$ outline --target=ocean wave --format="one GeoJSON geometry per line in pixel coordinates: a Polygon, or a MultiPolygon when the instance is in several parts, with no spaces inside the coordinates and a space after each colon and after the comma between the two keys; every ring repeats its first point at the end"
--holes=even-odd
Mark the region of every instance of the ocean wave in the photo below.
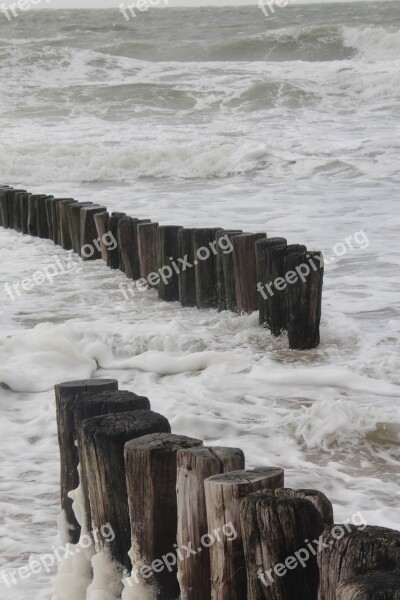
{"type": "Polygon", "coordinates": [[[355,49],[359,55],[370,60],[400,60],[400,29],[396,27],[368,26],[370,27],[343,27],[342,33],[344,44],[349,48],[355,49]]]}

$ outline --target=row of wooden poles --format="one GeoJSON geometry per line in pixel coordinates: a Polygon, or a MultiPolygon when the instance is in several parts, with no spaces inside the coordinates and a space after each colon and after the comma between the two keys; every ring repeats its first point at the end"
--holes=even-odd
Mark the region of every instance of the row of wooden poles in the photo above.
{"type": "Polygon", "coordinates": [[[81,532],[99,530],[106,524],[112,527],[116,538],[112,541],[99,540],[97,551],[106,550],[117,566],[135,574],[131,581],[133,587],[139,580],[150,592],[150,598],[161,600],[333,600],[398,600],[400,588],[400,531],[364,525],[334,525],[332,504],[321,491],[306,489],[292,489],[285,486],[283,469],[268,465],[246,470],[244,453],[237,447],[206,447],[201,440],[173,434],[167,418],[151,410],[149,399],[127,391],[119,391],[117,380],[92,379],[55,385],[58,432],[61,461],[61,503],[69,528],[69,542],[78,543],[81,532]],[[78,487],[80,481],[84,502],[81,528],[75,517],[69,493],[78,487]],[[202,542],[216,531],[226,531],[226,525],[236,536],[215,536],[212,545],[202,542]],[[140,578],[137,568],[158,566],[145,571],[140,578]],[[296,552],[304,561],[294,566],[296,552]],[[167,555],[170,568],[161,568],[167,555]],[[171,557],[180,553],[175,565],[171,557]],[[279,564],[291,567],[275,569],[279,564]],[[193,549],[189,556],[184,548],[193,549]]]}
{"type": "MultiPolygon", "coordinates": [[[[122,270],[131,281],[144,280],[158,289],[159,298],[165,301],[179,301],[184,307],[213,308],[245,314],[259,311],[260,324],[269,329],[275,337],[287,331],[290,348],[300,350],[311,349],[319,346],[323,273],[321,252],[308,252],[304,245],[288,245],[285,238],[268,238],[266,233],[245,233],[240,230],[225,230],[221,228],[186,228],[179,226],[162,226],[147,219],[134,218],[118,212],[108,213],[106,207],[88,202],[79,202],[70,198],[56,198],[52,196],[30,194],[25,191],[2,187],[0,191],[0,225],[27,234],[51,240],[66,250],[72,250],[86,260],[104,259],[110,268],[122,270]],[[201,248],[211,248],[222,236],[232,246],[232,252],[224,251],[221,243],[215,245],[208,259],[197,258],[201,248]],[[318,269],[308,268],[308,275],[285,285],[285,276],[290,272],[296,280],[296,270],[311,263],[318,265],[318,269]],[[115,249],[103,242],[107,233],[111,233],[118,243],[115,249]],[[157,276],[160,270],[170,267],[172,274],[168,281],[157,276]],[[194,267],[179,270],[180,260],[186,258],[194,267]],[[279,282],[267,291],[265,285],[279,282]]],[[[124,295],[129,299],[130,292],[127,287],[124,295]]]]}

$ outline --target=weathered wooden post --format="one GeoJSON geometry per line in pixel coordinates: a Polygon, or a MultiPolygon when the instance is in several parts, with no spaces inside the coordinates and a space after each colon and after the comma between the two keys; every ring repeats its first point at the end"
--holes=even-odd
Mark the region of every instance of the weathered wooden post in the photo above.
{"type": "MultiPolygon", "coordinates": [[[[130,494],[129,471],[125,472],[124,451],[124,445],[130,440],[151,434],[170,433],[170,426],[167,419],[161,415],[148,410],[134,411],[95,417],[83,421],[83,460],[88,478],[88,484],[93,524],[98,528],[107,523],[111,526],[116,537],[108,546],[111,556],[115,561],[129,569],[131,565],[128,553],[131,546],[131,530],[129,518],[127,490],[127,475],[130,494]]],[[[135,481],[136,488],[140,494],[140,501],[143,509],[151,505],[151,500],[146,494],[139,481],[135,481]]],[[[165,520],[165,513],[154,516],[165,520]]],[[[151,532],[147,530],[147,535],[151,537],[151,532]]],[[[150,485],[149,481],[145,482],[150,485]]]]}
{"type": "Polygon", "coordinates": [[[72,509],[72,501],[67,494],[79,486],[79,478],[77,469],[79,460],[78,455],[78,450],[75,444],[77,438],[75,424],[75,408],[78,401],[86,392],[99,392],[118,389],[118,382],[113,379],[90,379],[85,380],[66,382],[56,385],[55,390],[57,416],[58,438],[60,450],[61,474],[61,507],[64,512],[67,525],[69,529],[69,541],[76,544],[79,539],[80,528],[72,509]]]}
{"type": "Polygon", "coordinates": [[[146,586],[155,586],[153,593],[156,600],[175,600],[179,595],[179,586],[177,578],[177,555],[176,551],[177,517],[177,496],[176,492],[177,474],[177,454],[179,450],[202,445],[202,441],[188,437],[169,434],[144,436],[127,443],[125,447],[125,458],[132,537],[132,548],[134,568],[133,578],[146,586]],[[139,574],[137,567],[141,567],[139,574]]]}
{"type": "Polygon", "coordinates": [[[249,314],[259,309],[258,308],[257,273],[255,244],[257,240],[262,239],[267,237],[265,233],[250,233],[233,237],[233,258],[237,308],[238,314],[249,314]]]}
{"type": "Polygon", "coordinates": [[[38,200],[44,196],[33,194],[29,197],[28,214],[28,231],[29,235],[34,236],[38,236],[38,200]]]}
{"type": "Polygon", "coordinates": [[[277,498],[288,497],[303,498],[311,501],[320,513],[324,524],[324,528],[331,527],[334,523],[333,507],[331,502],[324,493],[317,490],[307,489],[299,489],[295,490],[290,488],[277,489],[275,493],[277,498]]]}
{"type": "Polygon", "coordinates": [[[68,221],[69,219],[71,241],[72,243],[72,248],[77,255],[80,256],[81,242],[81,215],[83,208],[94,207],[93,203],[89,202],[79,202],[75,203],[71,203],[67,205],[68,221]]]}
{"type": "Polygon", "coordinates": [[[23,193],[20,197],[21,215],[21,230],[23,234],[28,234],[28,223],[29,203],[29,199],[31,195],[31,194],[27,193],[23,193]]]}
{"type": "Polygon", "coordinates": [[[21,201],[21,197],[25,195],[26,191],[18,191],[13,194],[13,198],[12,198],[14,206],[13,209],[14,215],[14,219],[13,226],[14,230],[18,232],[22,232],[22,218],[21,201]]]}
{"type": "MultiPolygon", "coordinates": [[[[219,312],[223,311],[227,309],[227,284],[225,280],[224,269],[224,255],[233,253],[233,245],[231,240],[232,236],[242,234],[242,230],[223,230],[216,233],[217,247],[216,267],[217,275],[217,285],[218,307],[219,312]]],[[[234,293],[235,286],[234,282],[233,269],[232,274],[231,282],[227,282],[229,283],[234,293]]],[[[236,297],[235,292],[233,297],[236,297]]]]}
{"type": "Polygon", "coordinates": [[[138,233],[138,228],[139,224],[146,224],[151,222],[147,219],[138,219],[130,217],[125,217],[120,220],[118,224],[118,244],[120,249],[122,260],[121,270],[123,270],[129,279],[137,280],[140,279],[140,265],[139,256],[138,233]]]}
{"type": "Polygon", "coordinates": [[[196,293],[196,305],[198,309],[209,308],[218,308],[217,273],[217,245],[216,234],[223,229],[219,227],[217,228],[205,228],[193,230],[193,247],[195,271],[196,293]]]}
{"type": "Polygon", "coordinates": [[[207,511],[208,531],[221,530],[228,524],[237,536],[219,540],[210,547],[211,563],[211,580],[212,600],[242,600],[246,598],[247,584],[246,567],[240,518],[240,501],[249,494],[262,490],[273,490],[283,487],[284,473],[282,469],[266,467],[261,467],[253,470],[239,471],[213,476],[204,481],[207,511]]]}
{"type": "Polygon", "coordinates": [[[179,257],[178,238],[178,233],[182,226],[159,226],[158,231],[158,257],[157,262],[160,279],[158,286],[158,294],[160,299],[166,301],[179,301],[179,285],[178,274],[180,269],[177,263],[179,257]]]}
{"type": "Polygon", "coordinates": [[[388,571],[373,573],[352,578],[340,584],[336,592],[336,600],[400,600],[400,570],[395,571],[388,571]]]}
{"type": "Polygon", "coordinates": [[[106,207],[96,205],[83,207],[80,213],[80,255],[84,261],[101,259],[101,248],[100,243],[97,239],[97,230],[95,220],[96,214],[102,214],[107,212],[106,207]]]}
{"type": "MultiPolygon", "coordinates": [[[[213,534],[208,530],[204,483],[205,479],[212,476],[230,471],[244,470],[245,466],[245,459],[242,450],[234,448],[211,447],[213,448],[198,447],[178,451],[177,458],[177,492],[178,514],[177,543],[179,547],[191,547],[195,550],[202,548],[201,552],[185,556],[182,561],[178,561],[178,576],[181,592],[181,600],[211,600],[210,565],[209,539],[213,534]]],[[[222,538],[224,532],[219,532],[222,538]]]]}
{"type": "Polygon", "coordinates": [[[140,277],[147,280],[151,286],[152,285],[150,281],[148,281],[149,275],[157,272],[158,239],[158,233],[159,223],[140,223],[138,226],[138,246],[140,269],[140,277]]]}
{"type": "Polygon", "coordinates": [[[4,228],[8,228],[8,211],[7,198],[7,194],[10,188],[6,186],[1,186],[0,191],[0,225],[4,228]]]}
{"type": "MultiPolygon", "coordinates": [[[[11,229],[15,228],[15,224],[14,213],[16,209],[18,213],[18,209],[16,206],[16,199],[19,193],[23,193],[27,190],[17,189],[9,189],[6,194],[6,200],[8,219],[6,220],[7,228],[11,228],[11,229]]],[[[17,217],[18,220],[18,214],[17,217]]]]}
{"type": "Polygon", "coordinates": [[[84,439],[82,423],[86,419],[112,413],[132,412],[136,410],[150,410],[150,403],[148,398],[139,396],[129,391],[103,391],[105,392],[87,393],[77,400],[75,408],[75,426],[77,438],[80,469],[80,480],[85,504],[84,513],[82,516],[82,525],[86,531],[90,531],[91,527],[91,516],[89,496],[88,477],[86,470],[87,466],[83,458],[84,439]]]}
{"type": "Polygon", "coordinates": [[[316,348],[320,342],[320,326],[323,279],[323,256],[321,252],[290,253],[284,260],[284,268],[287,280],[293,281],[286,288],[286,292],[288,316],[288,326],[289,348],[303,350],[316,348]]]}
{"type": "Polygon", "coordinates": [[[194,261],[195,261],[193,246],[193,232],[196,230],[192,228],[181,228],[178,233],[178,249],[179,257],[185,263],[181,263],[178,276],[179,284],[179,300],[183,307],[192,307],[196,306],[196,282],[194,261]],[[189,267],[187,263],[191,265],[189,267]]]}
{"type": "Polygon", "coordinates": [[[241,522],[247,569],[247,600],[317,600],[319,575],[316,555],[318,551],[318,540],[324,528],[321,514],[311,501],[303,498],[289,497],[276,498],[272,493],[262,493],[246,496],[241,505],[241,522]]]}
{"type": "Polygon", "coordinates": [[[337,600],[337,590],[340,583],[344,582],[350,578],[378,571],[391,571],[400,569],[400,531],[371,526],[358,526],[346,524],[338,524],[325,530],[322,536],[321,545],[323,549],[318,555],[318,560],[320,572],[319,600],[337,600]]]}
{"type": "Polygon", "coordinates": [[[118,244],[118,228],[120,220],[126,217],[126,213],[112,212],[108,222],[109,232],[113,236],[117,243],[114,249],[108,247],[108,265],[111,269],[116,270],[123,270],[123,266],[121,252],[120,248],[118,244]]]}
{"type": "Polygon", "coordinates": [[[53,232],[53,240],[55,244],[61,246],[61,237],[60,214],[60,203],[64,201],[70,203],[76,202],[71,198],[55,198],[50,201],[51,218],[53,224],[52,228],[53,232]]]}
{"type": "Polygon", "coordinates": [[[287,239],[280,237],[276,237],[274,238],[266,238],[256,241],[255,246],[256,257],[257,279],[258,302],[259,314],[259,324],[266,328],[269,324],[269,318],[268,287],[269,283],[267,273],[267,255],[271,247],[283,247],[287,245],[287,239]]]}
{"type": "Polygon", "coordinates": [[[100,241],[101,252],[101,256],[104,262],[108,264],[108,248],[104,241],[106,235],[109,231],[109,220],[110,216],[108,212],[104,212],[102,213],[98,213],[94,215],[94,219],[96,227],[97,234],[100,241]]]}
{"type": "Polygon", "coordinates": [[[63,249],[68,250],[72,250],[73,248],[70,228],[68,212],[68,206],[71,204],[77,204],[76,200],[66,199],[61,201],[57,206],[59,218],[60,236],[60,244],[63,249]]]}
{"type": "MultiPolygon", "coordinates": [[[[221,260],[222,258],[222,265],[225,289],[225,297],[226,309],[236,313],[237,309],[236,288],[235,282],[233,248],[233,238],[243,233],[241,232],[226,232],[226,235],[232,245],[232,250],[229,252],[222,253],[221,260]]],[[[218,233],[217,236],[221,234],[218,233]]]]}
{"type": "Polygon", "coordinates": [[[37,229],[38,237],[45,239],[49,239],[49,226],[46,206],[46,202],[48,198],[54,196],[42,195],[36,198],[37,224],[37,229]]]}

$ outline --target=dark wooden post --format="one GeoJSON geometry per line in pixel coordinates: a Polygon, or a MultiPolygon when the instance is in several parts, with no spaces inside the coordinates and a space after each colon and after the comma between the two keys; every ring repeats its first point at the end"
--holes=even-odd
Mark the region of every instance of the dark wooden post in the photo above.
{"type": "MultiPolygon", "coordinates": [[[[138,226],[138,246],[140,269],[140,278],[148,280],[149,275],[157,272],[158,239],[158,231],[159,223],[140,223],[138,226]]],[[[148,283],[152,286],[151,282],[148,283]]]]}
{"type": "Polygon", "coordinates": [[[114,238],[117,242],[116,248],[112,249],[108,247],[108,265],[111,269],[116,270],[123,270],[123,266],[121,252],[120,248],[118,244],[118,229],[119,223],[122,219],[126,217],[126,213],[112,212],[108,222],[109,232],[114,238]]]}
{"type": "Polygon", "coordinates": [[[104,262],[108,263],[108,248],[105,242],[105,237],[109,230],[109,220],[110,216],[108,212],[104,212],[102,213],[98,213],[94,215],[94,219],[96,227],[97,234],[100,241],[101,252],[101,256],[104,262]]]}
{"type": "Polygon", "coordinates": [[[193,238],[193,232],[196,231],[192,228],[181,228],[178,233],[178,248],[179,258],[185,262],[179,264],[179,273],[178,277],[179,283],[179,300],[183,307],[192,307],[196,306],[196,282],[194,261],[193,238]],[[187,263],[191,265],[190,267],[187,263]]]}
{"type": "Polygon", "coordinates": [[[246,566],[243,545],[243,538],[240,520],[240,500],[250,494],[260,490],[273,490],[283,487],[284,473],[281,468],[260,468],[244,471],[236,471],[210,477],[204,481],[205,489],[208,526],[208,531],[221,530],[228,525],[236,532],[236,537],[229,540],[225,537],[213,544],[210,549],[211,563],[211,580],[212,600],[242,600],[246,598],[247,586],[246,566]]]}
{"type": "Polygon", "coordinates": [[[138,233],[138,225],[143,223],[146,224],[150,223],[150,220],[146,219],[141,220],[130,217],[125,217],[120,220],[118,224],[118,244],[120,249],[122,260],[122,269],[129,279],[137,280],[140,279],[140,265],[139,256],[138,233]]]}
{"type": "Polygon", "coordinates": [[[237,310],[238,314],[249,314],[259,309],[258,308],[257,273],[255,245],[256,241],[266,237],[266,233],[251,233],[233,237],[233,258],[235,282],[237,306],[237,310]]]}
{"type": "Polygon", "coordinates": [[[101,259],[101,247],[98,239],[95,218],[95,214],[102,214],[107,212],[106,207],[96,205],[92,206],[83,207],[80,213],[81,220],[80,223],[80,255],[84,261],[101,259]]]}
{"type": "Polygon", "coordinates": [[[268,238],[257,240],[255,244],[256,257],[257,279],[259,318],[260,325],[266,328],[269,324],[268,295],[268,291],[267,287],[269,283],[267,273],[267,255],[270,248],[278,246],[287,246],[287,239],[280,237],[268,238]]]}
{"type": "Polygon", "coordinates": [[[67,209],[70,228],[70,233],[72,244],[72,248],[76,254],[80,256],[81,244],[81,215],[83,208],[92,208],[94,207],[93,203],[89,202],[85,203],[78,202],[76,203],[71,203],[67,205],[67,209]]]}
{"type": "Polygon", "coordinates": [[[31,195],[32,194],[26,193],[22,194],[21,194],[20,198],[21,212],[21,229],[23,234],[28,234],[28,223],[29,203],[29,199],[31,195]]]}
{"type": "Polygon", "coordinates": [[[46,202],[48,198],[53,196],[42,195],[42,196],[37,197],[36,201],[37,221],[37,227],[38,237],[45,239],[49,239],[49,227],[47,211],[46,206],[46,202]]]}
{"type": "Polygon", "coordinates": [[[38,201],[45,196],[39,195],[34,194],[29,197],[28,214],[28,231],[29,235],[34,236],[38,236],[38,201]]]}
{"type": "Polygon", "coordinates": [[[7,196],[9,189],[9,188],[5,186],[1,186],[0,191],[0,223],[3,228],[8,228],[8,213],[7,196]]]}
{"type": "Polygon", "coordinates": [[[177,471],[177,452],[183,449],[202,445],[202,441],[188,437],[169,434],[156,434],[143,437],[125,444],[126,473],[132,534],[132,545],[134,569],[130,582],[139,581],[145,586],[154,587],[154,597],[158,600],[176,600],[179,595],[179,586],[177,576],[176,536],[177,532],[177,497],[176,493],[177,471]],[[151,567],[148,579],[142,568],[138,573],[134,565],[151,567]],[[158,565],[156,570],[155,565],[156,560],[158,565]],[[166,561],[163,566],[162,559],[166,561]]]}
{"type": "Polygon", "coordinates": [[[80,480],[85,506],[84,512],[81,523],[84,530],[91,531],[91,516],[89,496],[88,477],[86,470],[87,466],[83,458],[84,439],[82,423],[86,419],[112,413],[132,412],[136,410],[150,410],[150,403],[148,398],[139,396],[129,391],[106,391],[93,394],[88,393],[83,395],[77,402],[75,408],[75,425],[78,444],[78,448],[80,467],[80,480]]]}
{"type": "Polygon", "coordinates": [[[14,230],[18,232],[22,232],[22,218],[21,201],[21,197],[25,195],[27,191],[19,192],[18,191],[13,194],[14,212],[14,221],[13,226],[14,230]]]}
{"type": "MultiPolygon", "coordinates": [[[[154,433],[170,433],[170,426],[167,419],[161,415],[148,410],[139,410],[132,412],[127,412],[96,417],[83,421],[83,459],[88,477],[88,483],[91,509],[93,524],[98,528],[107,523],[112,527],[116,538],[108,546],[112,559],[130,570],[131,564],[128,554],[131,546],[131,536],[128,506],[127,489],[127,476],[129,485],[129,470],[125,471],[124,452],[124,445],[130,440],[154,433]]],[[[144,493],[139,500],[143,506],[148,506],[151,501],[144,493]]],[[[135,484],[140,489],[140,484],[138,480],[135,484]]]]}
{"type": "Polygon", "coordinates": [[[75,409],[77,401],[87,392],[99,392],[118,389],[118,384],[116,380],[89,379],[62,383],[55,386],[57,416],[58,438],[60,450],[61,474],[61,506],[65,514],[66,521],[70,530],[69,541],[76,544],[79,539],[80,528],[72,509],[72,501],[67,494],[79,486],[79,478],[77,469],[79,460],[78,455],[78,450],[75,444],[77,438],[75,424],[75,409]]]}
{"type": "MultiPolygon", "coordinates": [[[[216,447],[208,448],[198,447],[178,451],[177,458],[177,488],[178,518],[177,541],[178,547],[191,547],[195,550],[202,548],[201,552],[188,556],[184,555],[184,559],[178,562],[178,576],[181,592],[181,600],[211,600],[210,569],[210,559],[209,544],[214,534],[208,531],[204,484],[204,480],[211,476],[231,471],[242,470],[246,467],[243,451],[237,448],[226,448],[216,447]],[[206,545],[203,544],[207,537],[206,545]]],[[[224,532],[219,532],[222,539],[224,532]]]]}
{"type": "MultiPolygon", "coordinates": [[[[233,245],[231,239],[233,235],[239,235],[243,233],[241,230],[223,230],[216,233],[217,247],[217,262],[216,266],[217,276],[217,285],[218,307],[219,312],[223,311],[227,309],[227,292],[226,290],[227,286],[225,281],[224,268],[224,254],[232,254],[233,250],[233,245]]],[[[232,282],[231,284],[234,292],[234,283],[233,270],[232,273],[232,282]]],[[[237,297],[235,293],[233,297],[237,297]]]]}
{"type": "Polygon", "coordinates": [[[209,308],[218,308],[217,273],[217,244],[216,233],[223,230],[219,227],[217,228],[205,228],[193,230],[193,246],[195,270],[196,292],[196,305],[198,309],[209,308]]]}
{"type": "Polygon", "coordinates": [[[232,245],[232,251],[228,252],[222,253],[222,264],[225,288],[225,295],[226,309],[236,313],[237,309],[236,288],[234,270],[233,243],[233,238],[243,233],[241,232],[225,232],[232,245]]]}
{"type": "Polygon", "coordinates": [[[72,250],[73,248],[70,227],[69,223],[68,208],[69,204],[77,204],[76,200],[66,199],[61,201],[58,205],[59,224],[60,230],[60,244],[63,249],[68,250],[72,250]]]}
{"type": "Polygon", "coordinates": [[[301,489],[295,490],[288,488],[281,489],[277,489],[275,493],[277,498],[286,497],[304,498],[311,501],[319,511],[323,520],[324,528],[331,527],[334,523],[333,507],[331,502],[324,493],[317,490],[307,489],[301,489]]]}
{"type": "Polygon", "coordinates": [[[385,528],[370,526],[360,526],[339,524],[326,529],[322,536],[322,545],[323,549],[318,555],[318,561],[320,569],[320,577],[319,600],[337,600],[336,592],[340,583],[358,575],[362,575],[377,571],[388,571],[400,569],[400,531],[396,531],[385,528]]]}
{"type": "Polygon", "coordinates": [[[340,584],[336,592],[336,600],[400,600],[400,571],[398,571],[372,573],[349,579],[340,584]]]}
{"type": "MultiPolygon", "coordinates": [[[[16,207],[16,202],[17,196],[19,199],[19,193],[25,193],[27,190],[15,189],[9,189],[6,195],[6,199],[8,211],[8,228],[15,229],[15,220],[14,215],[15,211],[19,212],[17,205],[16,207]]],[[[17,214],[16,216],[18,221],[19,214],[17,214]]]]}
{"type": "Polygon", "coordinates": [[[316,555],[318,551],[318,540],[324,528],[322,518],[318,510],[311,501],[301,498],[285,497],[275,498],[273,494],[261,493],[248,496],[241,503],[241,522],[246,560],[248,585],[247,592],[247,600],[317,600],[319,575],[316,555]]]}
{"type": "Polygon", "coordinates": [[[75,201],[71,198],[55,198],[50,201],[51,217],[53,225],[52,224],[53,236],[53,240],[55,244],[61,246],[61,236],[60,217],[60,213],[59,206],[61,202],[66,201],[69,203],[74,203],[75,201]]]}
{"type": "Polygon", "coordinates": [[[323,284],[323,256],[321,252],[290,253],[285,259],[284,265],[287,281],[294,282],[287,285],[286,290],[288,317],[288,326],[289,348],[303,350],[316,348],[320,342],[320,333],[319,329],[321,316],[322,288],[323,284]]]}
{"type": "Polygon", "coordinates": [[[178,233],[182,226],[159,226],[158,231],[158,258],[157,262],[160,279],[158,286],[158,292],[159,298],[165,301],[179,301],[179,285],[178,274],[180,270],[178,262],[179,255],[178,242],[178,233]]]}

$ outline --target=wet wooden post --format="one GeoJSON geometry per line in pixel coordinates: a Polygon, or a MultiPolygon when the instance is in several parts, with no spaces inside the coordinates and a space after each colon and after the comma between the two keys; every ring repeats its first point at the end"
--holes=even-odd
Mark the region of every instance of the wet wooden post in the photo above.
{"type": "Polygon", "coordinates": [[[283,246],[287,246],[287,239],[280,237],[273,238],[267,238],[256,241],[255,245],[256,257],[257,279],[258,304],[259,312],[259,324],[264,327],[269,327],[269,311],[268,296],[269,292],[267,287],[270,283],[267,274],[267,255],[271,247],[283,246]]]}
{"type": "Polygon", "coordinates": [[[160,280],[158,284],[158,294],[160,299],[166,301],[179,301],[179,282],[178,278],[179,268],[178,260],[179,256],[178,239],[178,233],[182,226],[159,226],[158,231],[158,254],[157,265],[160,276],[160,280]]]}
{"type": "MultiPolygon", "coordinates": [[[[124,451],[124,446],[128,441],[151,434],[170,433],[170,426],[167,419],[160,414],[147,410],[135,410],[137,411],[105,415],[84,420],[82,425],[83,429],[83,459],[88,477],[88,484],[93,525],[98,528],[107,523],[112,527],[115,537],[108,547],[113,560],[130,570],[131,564],[128,554],[131,546],[131,537],[127,491],[127,476],[129,486],[129,472],[127,463],[125,470],[124,451]]],[[[144,507],[149,505],[149,498],[145,495],[141,495],[141,503],[144,507]]]]}
{"type": "Polygon", "coordinates": [[[341,583],[336,591],[336,600],[400,600],[400,570],[394,571],[386,571],[378,572],[351,578],[341,583]]]}
{"type": "Polygon", "coordinates": [[[247,496],[241,503],[241,523],[247,569],[247,600],[317,600],[319,575],[317,560],[318,545],[311,551],[313,540],[318,540],[324,528],[321,514],[312,502],[306,498],[284,497],[277,498],[271,493],[260,493],[247,496]]]}
{"type": "Polygon", "coordinates": [[[28,223],[29,203],[29,199],[31,195],[31,194],[27,193],[23,193],[20,198],[21,214],[21,230],[23,234],[28,234],[28,223]]]}
{"type": "Polygon", "coordinates": [[[222,258],[222,266],[225,289],[225,299],[226,309],[233,312],[237,312],[236,286],[235,282],[234,269],[233,246],[233,238],[243,233],[241,232],[226,232],[226,235],[232,245],[232,250],[229,252],[222,253],[221,260],[222,258]]]}
{"type": "Polygon", "coordinates": [[[134,280],[140,279],[139,243],[138,242],[138,228],[139,224],[146,224],[150,223],[150,219],[138,219],[130,217],[125,217],[120,220],[118,224],[118,244],[120,249],[122,260],[122,269],[128,278],[134,280]]]}
{"type": "Polygon", "coordinates": [[[54,198],[50,203],[52,223],[53,223],[52,230],[53,228],[53,240],[55,244],[61,246],[61,236],[60,213],[60,204],[63,202],[74,203],[75,201],[71,198],[54,198]]]}
{"type": "Polygon", "coordinates": [[[14,193],[13,197],[14,211],[14,219],[13,226],[14,230],[18,232],[22,232],[22,216],[21,201],[21,197],[25,195],[27,191],[20,191],[14,193]]]}
{"type": "Polygon", "coordinates": [[[250,314],[258,309],[257,273],[255,244],[257,240],[266,238],[266,233],[250,233],[233,237],[233,258],[237,308],[238,314],[250,314]]]}
{"type": "Polygon", "coordinates": [[[93,203],[89,202],[79,202],[75,203],[71,203],[67,205],[68,218],[69,222],[70,230],[70,235],[72,244],[72,248],[75,254],[76,253],[79,257],[81,253],[81,215],[83,208],[94,207],[93,203]]]}
{"type": "Polygon", "coordinates": [[[100,243],[98,239],[95,218],[96,214],[102,214],[107,212],[106,207],[95,205],[91,206],[83,207],[80,213],[81,218],[80,225],[80,255],[83,261],[94,260],[100,259],[102,255],[100,243]]]}
{"type": "Polygon", "coordinates": [[[309,489],[299,489],[295,490],[290,488],[277,489],[275,493],[277,498],[286,497],[304,498],[311,501],[320,513],[324,524],[324,528],[331,527],[334,523],[333,507],[331,502],[324,493],[317,490],[309,489]]]}
{"type": "Polygon", "coordinates": [[[83,530],[87,532],[91,531],[91,513],[89,497],[88,475],[86,471],[87,467],[83,458],[84,439],[82,423],[87,419],[99,416],[113,413],[132,412],[138,410],[151,410],[149,399],[146,397],[140,396],[128,391],[103,391],[105,392],[88,393],[84,394],[77,401],[75,408],[75,426],[77,438],[80,469],[80,481],[84,502],[84,511],[81,517],[81,522],[83,530]]]}
{"type": "MultiPolygon", "coordinates": [[[[217,256],[216,258],[217,262],[216,266],[217,274],[217,286],[218,308],[219,313],[227,309],[227,282],[225,281],[224,268],[224,255],[233,253],[233,245],[231,240],[232,236],[244,233],[240,230],[223,230],[216,233],[217,247],[217,256]]],[[[231,288],[234,292],[234,280],[233,273],[232,271],[231,288]]],[[[233,297],[237,297],[235,293],[233,297]]]]}
{"type": "Polygon", "coordinates": [[[118,244],[118,229],[119,223],[121,219],[126,218],[126,214],[119,212],[112,212],[108,222],[109,232],[113,237],[117,243],[115,249],[108,248],[108,260],[107,264],[111,269],[116,270],[123,270],[123,265],[122,260],[121,251],[118,244]]]}
{"type": "Polygon", "coordinates": [[[110,216],[108,212],[104,212],[102,213],[98,213],[94,215],[94,219],[96,227],[97,235],[100,242],[101,252],[101,256],[103,260],[107,265],[108,261],[108,248],[105,242],[105,237],[109,231],[109,220],[110,216]]]}
{"type": "Polygon", "coordinates": [[[0,225],[4,228],[8,228],[8,213],[7,198],[7,194],[9,190],[8,186],[1,186],[0,189],[0,225]]]}
{"type": "Polygon", "coordinates": [[[193,247],[195,271],[196,293],[196,305],[198,309],[213,308],[218,308],[217,273],[217,247],[216,234],[223,229],[219,227],[217,228],[202,228],[193,230],[193,247]]]}
{"type": "Polygon", "coordinates": [[[67,525],[69,529],[69,542],[76,543],[79,539],[80,528],[72,509],[72,501],[67,494],[79,486],[79,478],[77,469],[79,460],[78,455],[78,450],[76,446],[75,410],[76,404],[83,395],[88,392],[99,392],[118,389],[118,382],[113,379],[89,379],[62,383],[55,386],[56,407],[57,415],[58,438],[60,450],[61,474],[61,507],[64,512],[67,525]]]}
{"type": "Polygon", "coordinates": [[[32,194],[29,198],[28,213],[28,231],[29,235],[34,236],[38,236],[38,201],[45,196],[41,195],[32,194]]]}
{"type": "Polygon", "coordinates": [[[63,249],[68,250],[72,250],[73,248],[69,221],[68,210],[68,206],[71,204],[77,204],[76,200],[70,199],[61,200],[57,207],[58,211],[59,218],[60,236],[60,244],[63,249]]]}
{"type": "Polygon", "coordinates": [[[179,264],[180,270],[178,277],[179,283],[179,300],[183,307],[192,307],[196,306],[196,282],[194,261],[193,238],[193,232],[196,230],[192,228],[181,228],[178,233],[178,248],[179,258],[185,262],[179,264]],[[191,265],[190,267],[187,263],[191,265]]]}
{"type": "Polygon", "coordinates": [[[19,208],[16,204],[16,200],[19,196],[20,193],[26,193],[26,190],[18,189],[9,189],[6,195],[6,199],[8,212],[8,228],[15,229],[16,220],[18,223],[19,217],[19,208]],[[17,213],[15,216],[15,211],[17,213]]]}
{"type": "Polygon", "coordinates": [[[202,441],[188,437],[169,434],[154,434],[128,442],[125,447],[126,472],[132,535],[133,562],[137,565],[150,567],[150,573],[147,577],[142,568],[134,579],[141,582],[147,589],[151,588],[156,600],[176,600],[179,595],[179,587],[177,576],[176,536],[177,532],[177,497],[176,493],[177,471],[177,454],[179,450],[202,445],[202,441]],[[157,570],[149,566],[157,561],[157,570]],[[161,557],[165,557],[166,563],[162,563],[161,557]]]}
{"type": "MultiPolygon", "coordinates": [[[[181,600],[211,600],[210,569],[210,554],[209,549],[203,542],[208,535],[206,504],[204,486],[204,482],[208,477],[230,471],[244,470],[245,466],[245,459],[242,450],[235,448],[211,447],[213,448],[198,447],[178,451],[177,458],[177,491],[178,513],[177,543],[180,548],[185,547],[202,548],[202,551],[190,556],[185,555],[183,560],[178,562],[178,576],[181,592],[181,600]]],[[[208,538],[206,544],[210,544],[208,538]]]]}
{"type": "Polygon", "coordinates": [[[400,568],[400,531],[374,526],[360,526],[345,524],[339,524],[324,530],[322,537],[322,552],[318,552],[318,561],[320,573],[319,600],[337,600],[337,590],[340,584],[351,578],[377,571],[392,571],[400,568]]]}
{"type": "Polygon", "coordinates": [[[287,280],[293,282],[286,286],[286,293],[288,316],[288,333],[290,349],[304,350],[316,348],[320,342],[320,328],[323,276],[323,256],[321,252],[304,252],[290,254],[285,258],[284,265],[287,280]]]}
{"type": "Polygon", "coordinates": [[[158,233],[159,223],[140,223],[138,226],[138,246],[140,270],[140,277],[147,280],[151,286],[152,284],[148,281],[149,275],[157,272],[158,238],[158,233]]]}
{"type": "Polygon", "coordinates": [[[37,233],[39,238],[44,239],[49,239],[49,226],[46,205],[47,199],[54,196],[43,195],[36,198],[36,204],[37,228],[37,233]]]}
{"type": "Polygon", "coordinates": [[[240,500],[250,494],[262,490],[273,490],[283,487],[284,473],[282,469],[266,467],[261,467],[253,470],[239,471],[213,476],[205,480],[205,490],[207,513],[208,531],[221,530],[228,525],[231,531],[236,532],[236,537],[232,536],[230,540],[225,536],[212,545],[210,549],[211,563],[211,578],[212,600],[242,600],[246,598],[247,586],[246,565],[243,546],[243,537],[240,520],[240,500]]]}

